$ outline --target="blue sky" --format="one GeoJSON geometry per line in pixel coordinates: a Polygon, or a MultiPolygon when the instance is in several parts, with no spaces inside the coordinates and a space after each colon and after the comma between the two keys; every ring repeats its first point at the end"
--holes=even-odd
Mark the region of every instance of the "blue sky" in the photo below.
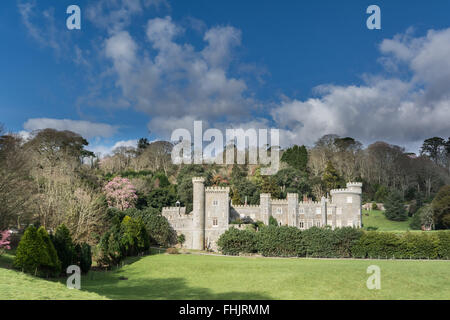
{"type": "Polygon", "coordinates": [[[45,1],[7,0],[0,3],[0,35],[3,43],[0,53],[0,121],[9,130],[22,133],[45,127],[73,130],[87,137],[93,150],[107,154],[114,145],[128,145],[138,138],[168,139],[172,130],[179,127],[191,129],[193,120],[203,120],[206,127],[225,128],[229,127],[260,128],[272,127],[282,129],[282,145],[299,144],[310,145],[323,134],[330,133],[354,137],[365,143],[383,140],[404,146],[415,152],[423,139],[437,135],[450,136],[450,25],[449,21],[450,3],[446,1],[280,1],[212,1],[118,0],[104,1],[61,0],[45,1]],[[66,25],[66,7],[76,3],[81,9],[81,30],[67,30],[66,25]],[[373,3],[381,8],[381,30],[367,30],[365,9],[373,3]]]}

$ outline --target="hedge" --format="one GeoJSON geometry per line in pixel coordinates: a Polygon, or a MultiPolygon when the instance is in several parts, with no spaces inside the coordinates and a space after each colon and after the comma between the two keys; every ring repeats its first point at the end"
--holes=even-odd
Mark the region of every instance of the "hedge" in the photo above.
{"type": "Polygon", "coordinates": [[[449,253],[450,233],[446,232],[434,233],[429,234],[425,233],[413,233],[407,232],[403,234],[399,234],[384,232],[365,232],[359,240],[355,244],[352,249],[352,256],[358,258],[379,258],[388,259],[392,258],[403,259],[449,259],[450,255],[449,253]]]}
{"type": "Polygon", "coordinates": [[[337,228],[333,230],[328,227],[321,228],[313,227],[303,231],[297,228],[285,226],[280,227],[270,226],[264,226],[259,232],[231,228],[221,235],[218,241],[219,250],[225,255],[235,255],[253,253],[258,253],[264,256],[277,257],[306,257],[339,258],[412,259],[450,259],[450,232],[441,231],[436,233],[412,233],[408,232],[401,234],[386,232],[366,231],[350,227],[337,228]]]}
{"type": "Polygon", "coordinates": [[[257,251],[264,256],[293,257],[297,257],[304,256],[305,251],[302,240],[302,232],[299,228],[284,226],[278,227],[270,225],[261,229],[256,235],[257,245],[257,251]]]}
{"type": "Polygon", "coordinates": [[[248,230],[240,230],[232,227],[222,234],[219,239],[217,243],[219,249],[223,254],[230,255],[238,255],[241,253],[253,253],[257,252],[256,241],[256,232],[248,230]]]}

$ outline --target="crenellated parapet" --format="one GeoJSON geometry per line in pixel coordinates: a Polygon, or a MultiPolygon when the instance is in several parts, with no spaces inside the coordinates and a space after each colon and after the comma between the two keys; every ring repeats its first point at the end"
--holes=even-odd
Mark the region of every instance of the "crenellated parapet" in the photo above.
{"type": "Polygon", "coordinates": [[[299,206],[306,206],[311,205],[309,206],[321,205],[321,202],[315,201],[309,201],[303,202],[305,201],[300,201],[299,204],[299,206]]]}
{"type": "Polygon", "coordinates": [[[288,200],[286,199],[272,199],[271,202],[273,204],[283,204],[287,205],[288,204],[288,200]]]}
{"type": "Polygon", "coordinates": [[[225,193],[229,193],[230,189],[229,187],[223,187],[214,186],[210,187],[206,187],[205,189],[205,192],[214,192],[225,193]]]}
{"type": "Polygon", "coordinates": [[[261,206],[259,205],[231,205],[231,207],[239,209],[252,208],[258,208],[261,206]]]}

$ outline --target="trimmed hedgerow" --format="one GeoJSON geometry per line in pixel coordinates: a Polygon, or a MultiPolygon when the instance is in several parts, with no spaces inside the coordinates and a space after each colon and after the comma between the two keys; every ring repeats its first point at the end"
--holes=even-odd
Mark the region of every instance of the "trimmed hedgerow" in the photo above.
{"type": "Polygon", "coordinates": [[[438,245],[438,250],[437,248],[439,258],[444,259],[450,260],[450,232],[443,231],[439,231],[437,234],[438,240],[439,238],[438,245]]]}
{"type": "Polygon", "coordinates": [[[325,228],[313,227],[308,229],[303,232],[303,242],[306,249],[306,257],[337,257],[336,248],[336,238],[335,231],[330,228],[325,228]]]}
{"type": "Polygon", "coordinates": [[[257,251],[264,256],[289,257],[299,257],[304,256],[305,252],[304,246],[302,240],[302,232],[299,228],[284,226],[279,227],[273,226],[268,226],[261,229],[261,231],[257,233],[257,251]]]}
{"type": "Polygon", "coordinates": [[[347,227],[332,229],[328,227],[321,228],[315,227],[302,231],[298,228],[285,226],[280,227],[272,226],[265,226],[257,232],[232,228],[224,233],[219,239],[218,244],[221,252],[228,255],[238,255],[242,253],[258,253],[264,256],[277,257],[304,257],[341,258],[410,259],[450,259],[450,232],[426,233],[412,233],[408,232],[401,234],[387,232],[365,231],[355,228],[347,227]]]}
{"type": "Polygon", "coordinates": [[[223,254],[230,255],[238,255],[242,253],[255,253],[257,250],[256,232],[248,230],[240,230],[235,228],[231,228],[224,232],[220,237],[217,243],[219,249],[223,254]]]}
{"type": "Polygon", "coordinates": [[[450,236],[444,233],[440,234],[413,233],[408,232],[403,234],[398,234],[386,232],[365,232],[352,248],[352,256],[358,258],[380,258],[384,259],[388,258],[407,259],[447,259],[446,254],[448,254],[445,242],[450,236]]]}
{"type": "Polygon", "coordinates": [[[334,249],[334,253],[336,257],[349,258],[353,256],[351,251],[353,247],[361,237],[364,232],[360,229],[349,227],[338,228],[333,230],[334,234],[334,243],[335,247],[334,249]]]}

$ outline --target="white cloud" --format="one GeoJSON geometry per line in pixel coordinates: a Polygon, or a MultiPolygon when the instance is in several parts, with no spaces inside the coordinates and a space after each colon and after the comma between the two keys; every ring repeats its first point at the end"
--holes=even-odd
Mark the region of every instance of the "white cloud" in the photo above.
{"type": "Polygon", "coordinates": [[[23,126],[25,130],[30,131],[43,129],[48,128],[52,128],[58,130],[68,130],[79,134],[87,139],[95,137],[109,137],[115,134],[118,128],[115,126],[103,123],[97,123],[88,121],[78,120],[63,119],[41,118],[33,118],[26,121],[23,126]]]}
{"type": "Polygon", "coordinates": [[[136,148],[137,146],[138,140],[134,139],[130,139],[132,140],[123,140],[115,142],[113,145],[97,144],[93,144],[88,146],[87,149],[97,155],[101,158],[112,154],[115,149],[121,147],[131,147],[136,148]]]}
{"type": "Polygon", "coordinates": [[[153,7],[157,9],[163,8],[170,8],[170,6],[166,0],[99,0],[88,6],[86,10],[86,16],[88,20],[98,27],[106,30],[110,33],[115,33],[121,31],[131,23],[133,16],[142,14],[144,10],[150,7],[153,7]]]}
{"type": "Polygon", "coordinates": [[[112,62],[117,78],[116,84],[122,91],[125,98],[135,105],[137,110],[145,112],[154,119],[149,124],[151,130],[163,123],[170,123],[177,119],[187,119],[191,117],[197,117],[201,120],[208,121],[221,121],[225,118],[233,120],[245,118],[250,119],[250,112],[253,106],[253,100],[247,97],[247,84],[241,79],[228,76],[230,59],[233,53],[233,48],[240,44],[240,31],[231,27],[216,27],[205,32],[204,39],[206,43],[202,50],[197,52],[191,44],[179,44],[175,39],[185,31],[175,24],[170,17],[149,19],[146,29],[147,38],[153,50],[138,45],[128,32],[122,31],[111,36],[105,41],[105,54],[112,62]]]}
{"type": "Polygon", "coordinates": [[[450,29],[439,31],[429,31],[425,37],[417,38],[412,37],[411,31],[383,41],[380,46],[384,64],[387,60],[391,71],[406,67],[411,76],[407,80],[395,74],[388,77],[366,75],[361,86],[338,86],[324,85],[317,88],[318,97],[302,101],[294,99],[285,101],[271,111],[272,118],[284,131],[282,135],[284,144],[299,143],[311,144],[324,134],[334,133],[343,136],[352,136],[366,143],[378,140],[384,140],[416,148],[419,141],[432,136],[441,136],[445,137],[450,136],[450,60],[450,29]]]}

